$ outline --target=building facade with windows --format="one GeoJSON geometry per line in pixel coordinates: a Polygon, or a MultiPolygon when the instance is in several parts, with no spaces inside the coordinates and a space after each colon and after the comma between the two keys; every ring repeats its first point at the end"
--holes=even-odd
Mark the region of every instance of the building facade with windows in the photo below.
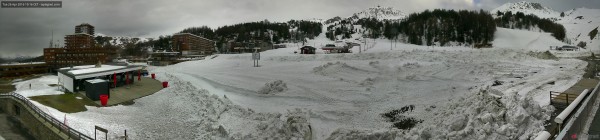
{"type": "Polygon", "coordinates": [[[210,55],[214,53],[215,51],[215,42],[209,39],[202,37],[189,33],[178,33],[173,35],[172,40],[172,50],[179,52],[180,54],[184,56],[189,55],[210,55]]]}
{"type": "Polygon", "coordinates": [[[77,34],[67,35],[65,37],[65,48],[80,48],[95,47],[95,41],[93,35],[82,33],[75,33],[77,34]]]}
{"type": "Polygon", "coordinates": [[[93,36],[94,32],[94,27],[89,24],[85,23],[75,27],[75,34],[65,36],[65,47],[57,48],[44,48],[44,59],[49,68],[53,71],[57,69],[62,67],[66,67],[82,65],[89,65],[101,63],[105,64],[109,62],[117,56],[117,48],[111,47],[106,47],[96,46],[96,44],[93,36]]]}
{"type": "Polygon", "coordinates": [[[16,77],[34,74],[39,74],[46,73],[48,72],[48,68],[45,62],[32,62],[30,63],[25,63],[5,64],[0,64],[0,77],[16,77]]]}

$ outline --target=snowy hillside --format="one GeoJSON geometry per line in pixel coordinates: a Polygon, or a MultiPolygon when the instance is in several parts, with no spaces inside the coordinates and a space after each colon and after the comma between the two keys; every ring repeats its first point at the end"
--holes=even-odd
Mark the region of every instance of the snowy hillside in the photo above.
{"type": "Polygon", "coordinates": [[[323,22],[323,33],[331,33],[332,30],[336,30],[338,35],[335,37],[338,39],[353,39],[358,37],[362,37],[362,35],[367,33],[373,29],[366,28],[360,25],[361,20],[365,21],[369,21],[374,18],[376,21],[391,20],[398,21],[408,17],[408,14],[402,11],[395,9],[391,7],[384,7],[379,6],[375,7],[372,7],[356,13],[349,17],[345,18],[338,17],[334,17],[323,22]]]}
{"type": "Polygon", "coordinates": [[[544,33],[528,31],[511,29],[501,28],[497,28],[495,35],[496,39],[492,42],[494,47],[503,48],[520,49],[529,50],[542,51],[549,50],[549,46],[562,46],[567,44],[557,40],[548,33],[544,33]]]}
{"type": "Polygon", "coordinates": [[[353,14],[349,19],[353,19],[354,20],[364,18],[375,18],[381,20],[387,19],[392,20],[397,20],[405,18],[409,15],[408,14],[402,11],[394,9],[395,8],[389,7],[384,7],[378,6],[376,7],[372,7],[357,13],[353,14]]]}
{"type": "Polygon", "coordinates": [[[542,5],[538,3],[534,3],[523,1],[515,3],[507,3],[495,9],[491,10],[491,14],[496,15],[497,11],[504,12],[510,11],[514,13],[513,14],[517,12],[521,12],[525,14],[525,15],[532,14],[536,15],[541,18],[547,18],[552,19],[556,18],[560,16],[560,12],[557,12],[552,9],[547,7],[543,7],[542,5]]]}
{"type": "Polygon", "coordinates": [[[600,35],[597,35],[592,38],[588,35],[595,29],[600,27],[600,9],[577,8],[569,11],[565,11],[565,16],[561,18],[558,22],[563,25],[566,29],[567,33],[567,38],[572,44],[576,45],[581,42],[586,42],[589,49],[596,51],[600,51],[600,35]]]}
{"type": "Polygon", "coordinates": [[[545,7],[538,3],[532,3],[523,1],[516,3],[508,3],[501,6],[491,11],[492,14],[495,15],[497,11],[505,12],[510,11],[514,14],[514,13],[519,12],[526,14],[532,14],[537,16],[541,18],[545,18],[550,19],[564,26],[566,30],[566,42],[572,45],[577,45],[581,42],[585,42],[589,49],[593,51],[600,51],[600,36],[596,36],[592,38],[588,35],[591,31],[600,26],[600,9],[578,8],[562,12],[555,11],[550,8],[545,7]],[[564,13],[564,16],[561,16],[561,13],[564,13]]]}
{"type": "Polygon", "coordinates": [[[133,37],[125,36],[111,36],[100,33],[96,33],[95,36],[95,37],[99,37],[99,36],[107,38],[110,38],[107,40],[111,45],[116,46],[121,46],[127,43],[136,43],[148,41],[148,38],[133,37]]]}
{"type": "Polygon", "coordinates": [[[556,39],[550,35],[550,33],[535,32],[531,31],[520,30],[501,28],[497,28],[495,35],[495,39],[492,43],[494,48],[507,48],[516,50],[533,51],[537,52],[550,51],[554,55],[558,57],[576,57],[589,56],[592,54],[587,49],[583,49],[580,51],[562,51],[550,50],[550,46],[562,46],[567,44],[556,39]]]}

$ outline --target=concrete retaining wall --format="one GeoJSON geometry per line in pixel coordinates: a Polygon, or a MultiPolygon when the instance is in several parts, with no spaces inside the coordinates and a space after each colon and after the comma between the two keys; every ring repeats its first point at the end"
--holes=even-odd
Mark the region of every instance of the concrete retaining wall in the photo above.
{"type": "Polygon", "coordinates": [[[19,122],[21,127],[25,128],[26,132],[30,135],[37,139],[54,140],[59,140],[64,139],[56,133],[57,129],[52,127],[52,125],[47,122],[32,110],[18,101],[16,101],[10,98],[0,98],[0,107],[7,115],[11,116],[15,119],[18,124],[19,122]]]}

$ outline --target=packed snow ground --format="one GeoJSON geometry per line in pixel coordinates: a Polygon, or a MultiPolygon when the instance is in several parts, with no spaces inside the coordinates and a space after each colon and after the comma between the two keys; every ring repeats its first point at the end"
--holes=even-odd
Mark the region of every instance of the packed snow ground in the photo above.
{"type": "MultiPolygon", "coordinates": [[[[137,99],[134,105],[97,108],[88,106],[88,111],[66,115],[69,125],[89,135],[93,135],[93,126],[98,125],[109,129],[111,138],[119,137],[126,128],[131,139],[211,139],[232,138],[236,139],[280,137],[284,139],[301,138],[327,139],[376,138],[394,137],[404,139],[430,138],[443,139],[461,139],[465,138],[480,139],[494,138],[501,139],[528,139],[543,129],[543,122],[548,119],[553,108],[548,106],[548,91],[564,91],[579,80],[587,63],[576,59],[540,59],[530,51],[544,52],[544,50],[528,49],[546,42],[557,42],[543,36],[541,43],[524,43],[521,48],[499,47],[488,49],[475,49],[464,47],[430,47],[398,43],[390,44],[389,40],[369,39],[361,54],[356,46],[351,54],[325,54],[319,49],[315,55],[294,54],[298,47],[290,43],[287,48],[266,51],[261,53],[260,67],[253,67],[250,54],[222,54],[202,60],[186,62],[170,66],[148,68],[152,73],[156,73],[160,81],[169,81],[171,86],[152,95],[137,99]],[[415,105],[414,111],[403,114],[423,121],[410,130],[399,130],[392,127],[392,123],[386,121],[380,114],[409,105],[415,105]],[[495,81],[501,81],[503,85],[491,86],[495,81]]],[[[33,96],[48,92],[57,94],[56,88],[42,86],[38,89],[28,89],[28,83],[41,84],[57,83],[55,75],[17,83],[17,91],[27,96],[33,96]]],[[[48,107],[47,111],[59,120],[63,120],[64,113],[48,107]]],[[[322,36],[307,43],[315,45],[329,43],[322,36]]],[[[495,40],[508,45],[510,40],[500,37],[495,40]]]]}

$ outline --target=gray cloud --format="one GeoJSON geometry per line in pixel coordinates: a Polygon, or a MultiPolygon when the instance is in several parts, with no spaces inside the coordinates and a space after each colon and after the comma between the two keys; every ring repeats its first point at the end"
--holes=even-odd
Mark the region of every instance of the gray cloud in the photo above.
{"type": "MultiPolygon", "coordinates": [[[[225,25],[251,21],[260,21],[266,19],[273,21],[286,21],[292,19],[304,19],[317,18],[326,19],[336,16],[346,17],[356,12],[379,5],[393,7],[410,13],[435,8],[458,9],[482,9],[489,10],[508,2],[517,2],[512,0],[366,0],[200,0],[194,1],[188,0],[63,0],[63,8],[48,9],[40,9],[30,8],[16,9],[0,8],[0,56],[13,57],[18,55],[33,56],[38,56],[42,54],[42,48],[48,47],[52,30],[54,30],[54,39],[63,43],[64,35],[73,33],[76,25],[83,23],[90,23],[96,27],[96,32],[112,36],[156,37],[173,33],[188,27],[206,25],[213,28],[225,25]]],[[[600,0],[531,0],[560,11],[566,10],[578,7],[600,8],[600,0]]]]}

